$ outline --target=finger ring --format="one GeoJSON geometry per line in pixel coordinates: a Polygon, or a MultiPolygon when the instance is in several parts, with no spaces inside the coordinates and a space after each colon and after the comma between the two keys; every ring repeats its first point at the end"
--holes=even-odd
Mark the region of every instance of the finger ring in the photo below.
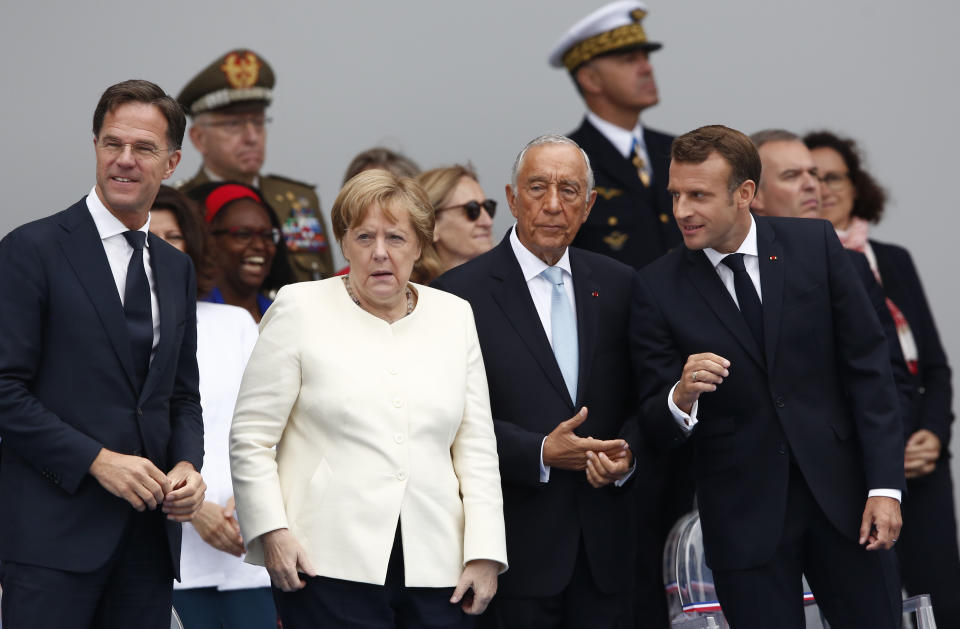
{"type": "Polygon", "coordinates": [[[692,381],[695,382],[698,380],[698,375],[699,371],[695,371],[692,375],[692,381]]]}

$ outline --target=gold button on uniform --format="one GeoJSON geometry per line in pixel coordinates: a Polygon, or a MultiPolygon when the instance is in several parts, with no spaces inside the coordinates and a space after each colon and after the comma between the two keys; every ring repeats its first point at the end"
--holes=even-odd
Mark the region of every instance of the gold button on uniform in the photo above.
{"type": "Polygon", "coordinates": [[[659,216],[660,221],[665,224],[669,222],[669,216],[665,213],[661,213],[659,216]]]}
{"type": "Polygon", "coordinates": [[[609,226],[615,226],[618,224],[618,220],[616,216],[612,216],[608,217],[607,222],[609,226]]]}

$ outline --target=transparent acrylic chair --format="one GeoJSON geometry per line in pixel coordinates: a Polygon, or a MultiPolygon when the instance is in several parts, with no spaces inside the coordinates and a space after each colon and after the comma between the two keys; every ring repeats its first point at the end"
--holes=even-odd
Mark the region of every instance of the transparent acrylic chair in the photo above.
{"type": "MultiPolygon", "coordinates": [[[[706,564],[699,514],[696,510],[680,518],[671,530],[665,546],[663,564],[664,581],[668,596],[668,611],[673,626],[691,629],[714,627],[725,629],[730,627],[723,616],[716,594],[712,572],[706,564]]],[[[804,604],[808,606],[816,604],[804,579],[804,604]]]]}

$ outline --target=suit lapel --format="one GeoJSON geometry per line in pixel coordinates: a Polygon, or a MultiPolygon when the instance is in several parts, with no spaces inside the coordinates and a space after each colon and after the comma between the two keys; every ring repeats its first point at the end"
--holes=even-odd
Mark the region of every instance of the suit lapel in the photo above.
{"type": "MultiPolygon", "coordinates": [[[[550,383],[563,398],[569,400],[570,396],[526,283],[509,241],[510,231],[496,249],[496,258],[491,274],[498,284],[493,289],[493,298],[504,312],[509,323],[515,330],[543,371],[550,383]]],[[[571,407],[574,401],[570,400],[571,407]]]]}
{"type": "Polygon", "coordinates": [[[60,245],[70,265],[94,307],[116,354],[132,387],[136,390],[137,385],[133,367],[126,321],[121,300],[119,296],[100,236],[92,217],[87,209],[85,200],[81,200],[65,212],[61,225],[68,233],[61,239],[60,245]]]}
{"type": "Polygon", "coordinates": [[[591,367],[596,343],[598,313],[597,315],[599,289],[591,270],[577,250],[569,248],[572,273],[574,278],[575,305],[576,309],[579,353],[579,368],[577,398],[574,402],[576,407],[583,398],[591,367]]]}
{"type": "Polygon", "coordinates": [[[160,323],[159,340],[156,354],[151,362],[143,388],[140,394],[140,399],[146,399],[155,386],[158,379],[168,361],[173,348],[173,338],[176,324],[175,311],[175,283],[171,273],[173,262],[169,259],[173,252],[157,237],[150,233],[149,238],[150,260],[156,288],[159,309],[160,323]]]}
{"type": "Polygon", "coordinates": [[[686,253],[688,274],[691,281],[720,320],[729,330],[759,366],[764,367],[764,361],[758,344],[736,304],[707,257],[702,251],[688,251],[686,253]]]}
{"type": "Polygon", "coordinates": [[[764,325],[765,350],[768,369],[772,369],[777,345],[781,319],[784,279],[784,262],[782,258],[782,248],[776,240],[772,227],[763,219],[756,219],[757,227],[757,239],[764,325]]]}

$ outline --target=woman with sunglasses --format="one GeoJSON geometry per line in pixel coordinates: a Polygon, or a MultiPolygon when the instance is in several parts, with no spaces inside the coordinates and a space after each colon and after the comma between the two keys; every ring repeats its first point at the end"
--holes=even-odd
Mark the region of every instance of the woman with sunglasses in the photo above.
{"type": "Polygon", "coordinates": [[[272,302],[271,296],[281,287],[293,279],[287,262],[279,219],[255,188],[235,182],[216,182],[193,189],[189,195],[202,203],[205,219],[213,242],[212,257],[216,269],[217,283],[206,297],[207,301],[232,305],[246,309],[257,323],[272,302]]]}
{"type": "MultiPolygon", "coordinates": [[[[468,166],[456,165],[449,167],[432,169],[419,174],[417,180],[427,193],[435,213],[435,226],[433,244],[439,267],[434,275],[417,279],[425,284],[444,272],[490,250],[493,246],[492,229],[497,202],[486,197],[472,168],[468,166]]],[[[430,265],[426,254],[422,265],[425,269],[430,265]]]]}

